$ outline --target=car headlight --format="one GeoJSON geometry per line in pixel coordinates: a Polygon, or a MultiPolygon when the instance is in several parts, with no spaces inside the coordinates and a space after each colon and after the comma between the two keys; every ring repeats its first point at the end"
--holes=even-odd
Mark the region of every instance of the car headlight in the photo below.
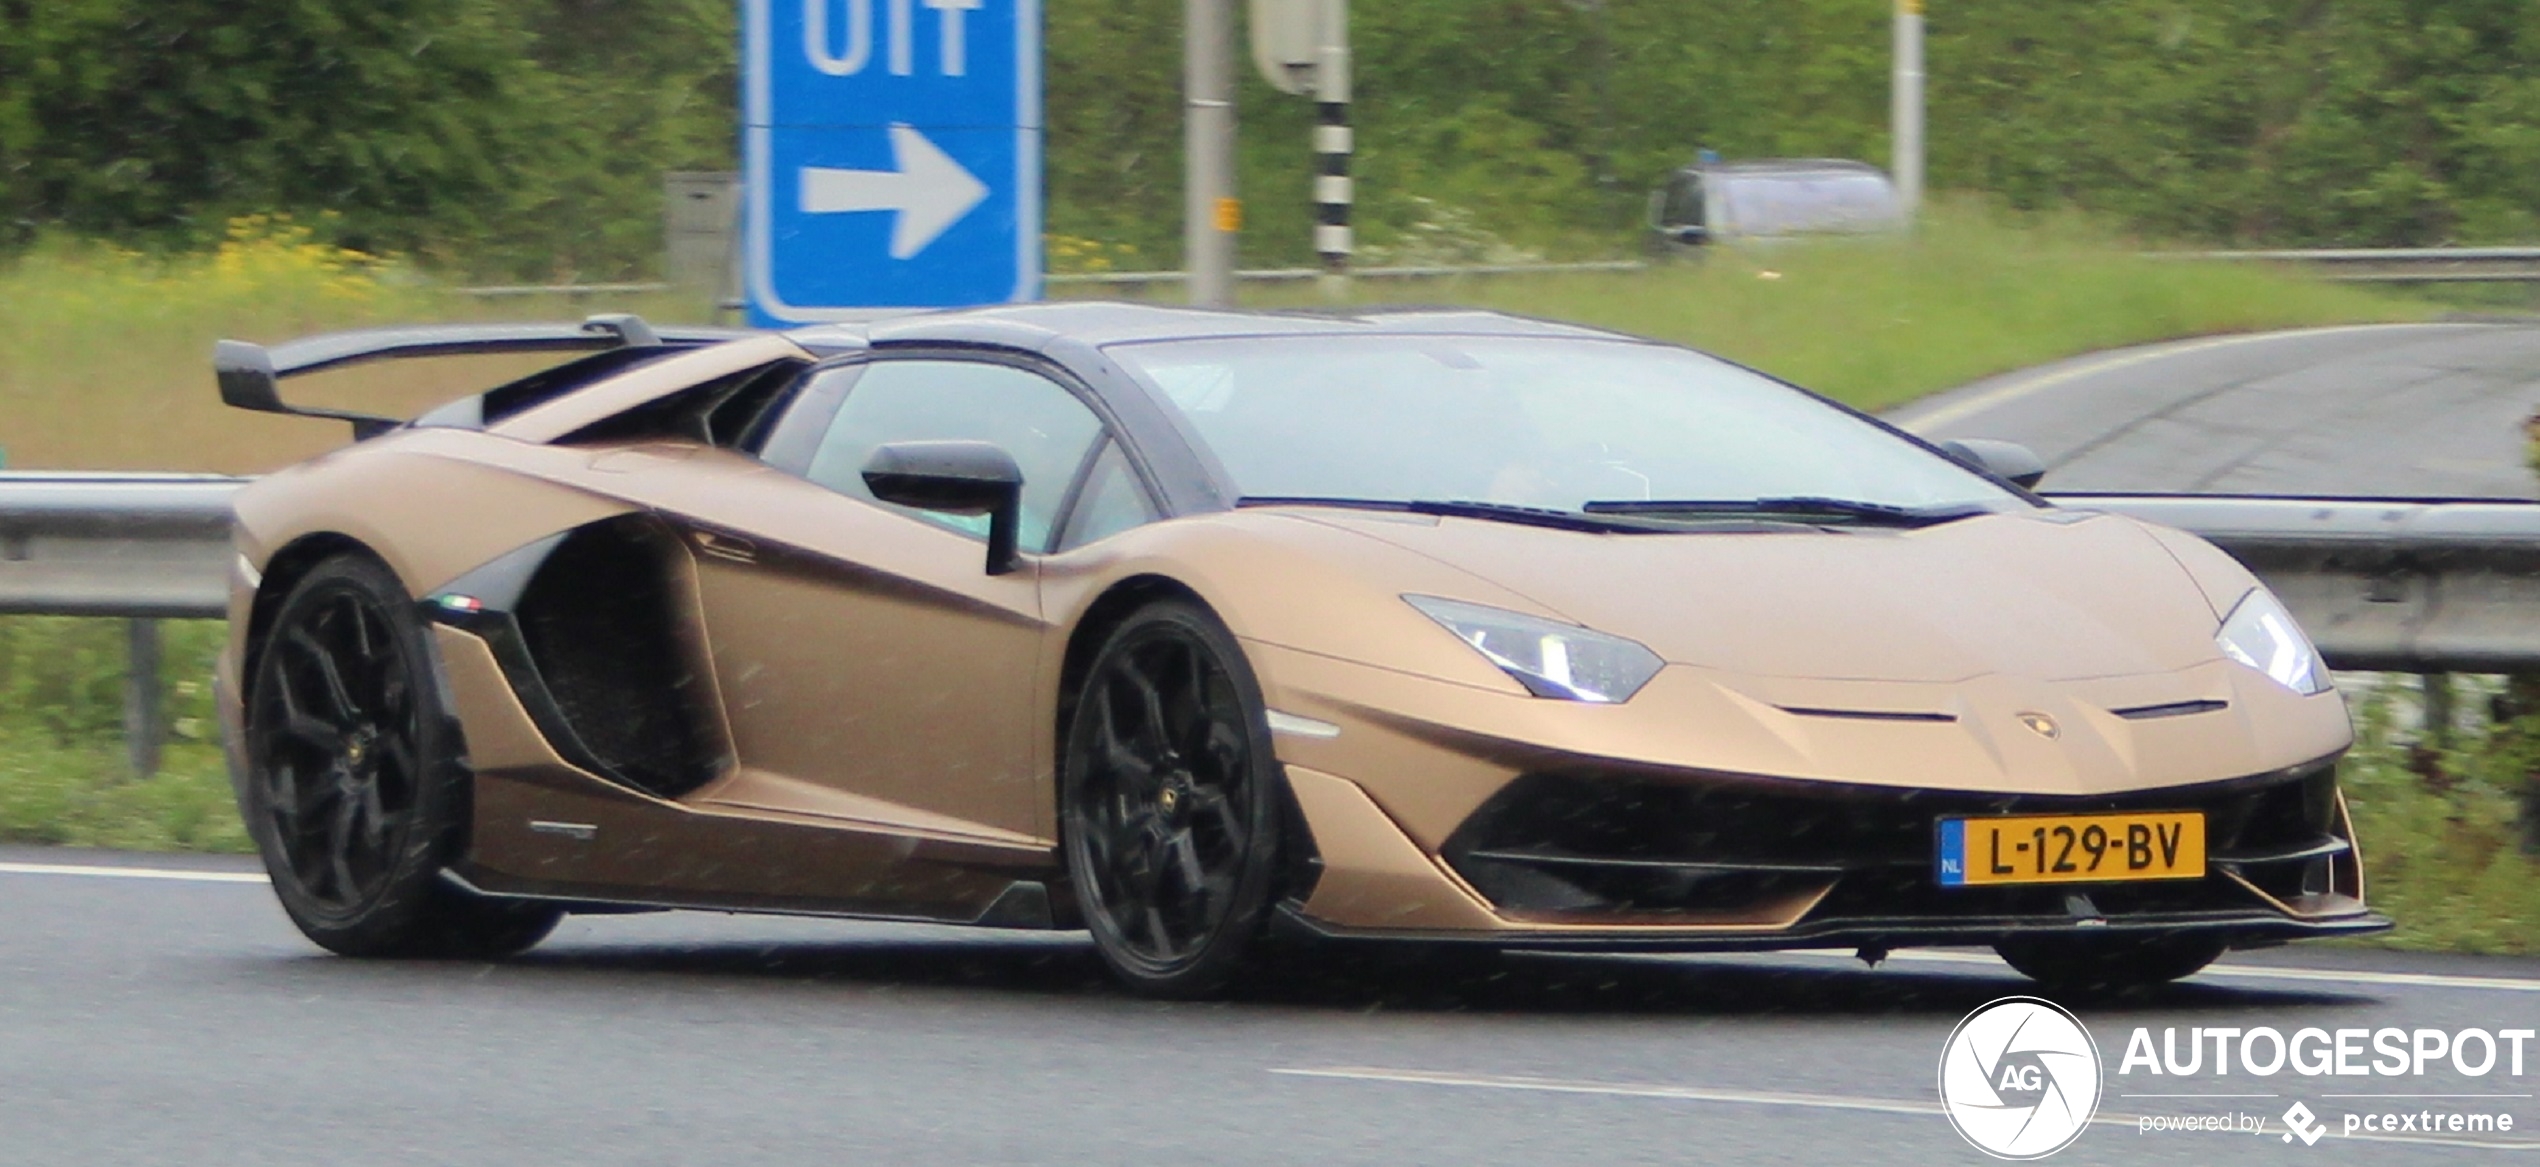
{"type": "Polygon", "coordinates": [[[1596,703],[1615,703],[1629,700],[1665,663],[1640,643],[1565,623],[1482,605],[1426,596],[1405,595],[1408,603],[1452,632],[1536,696],[1596,703]]]}
{"type": "Polygon", "coordinates": [[[2216,636],[2217,644],[2228,657],[2259,671],[2297,693],[2314,696],[2331,688],[2328,673],[2317,653],[2288,610],[2264,586],[2252,589],[2230,612],[2216,636]]]}

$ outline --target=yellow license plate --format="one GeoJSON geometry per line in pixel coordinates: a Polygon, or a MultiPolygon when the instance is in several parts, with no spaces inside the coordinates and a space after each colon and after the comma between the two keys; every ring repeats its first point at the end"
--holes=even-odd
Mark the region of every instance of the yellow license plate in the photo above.
{"type": "Polygon", "coordinates": [[[1938,823],[1937,879],[1944,886],[2094,882],[2200,878],[2205,874],[2205,818],[2201,812],[1945,818],[1938,823]]]}

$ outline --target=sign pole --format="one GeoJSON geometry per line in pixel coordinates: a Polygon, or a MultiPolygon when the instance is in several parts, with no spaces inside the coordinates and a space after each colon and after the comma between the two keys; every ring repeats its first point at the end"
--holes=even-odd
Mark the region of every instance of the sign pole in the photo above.
{"type": "Polygon", "coordinates": [[[1195,306],[1224,307],[1233,302],[1233,266],[1235,236],[1241,225],[1241,205],[1235,194],[1234,143],[1236,130],[1233,85],[1233,0],[1185,0],[1186,176],[1186,223],[1185,244],[1189,302],[1195,306]]]}
{"type": "Polygon", "coordinates": [[[1902,207],[1909,223],[1918,216],[1924,188],[1924,0],[1896,0],[1893,34],[1892,117],[1892,169],[1902,207]]]}

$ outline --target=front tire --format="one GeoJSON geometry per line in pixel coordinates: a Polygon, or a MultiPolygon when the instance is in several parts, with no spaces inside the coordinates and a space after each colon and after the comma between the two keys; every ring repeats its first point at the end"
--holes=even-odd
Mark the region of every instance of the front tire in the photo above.
{"type": "Polygon", "coordinates": [[[1994,947],[2005,963],[2049,989],[2080,994],[2103,994],[2155,987],[2192,975],[2217,959],[2227,948],[2222,940],[2206,937],[2173,934],[2144,937],[2092,937],[2058,936],[2004,940],[1994,947]]]}
{"type": "Polygon", "coordinates": [[[1102,959],[1122,982],[1140,993],[1177,999],[1208,995],[1220,989],[1257,955],[1278,890],[1283,794],[1259,686],[1233,636],[1207,610],[1183,601],[1161,601],[1140,609],[1111,632],[1089,667],[1071,719],[1061,771],[1062,824],[1069,877],[1102,959]]]}
{"type": "Polygon", "coordinates": [[[256,656],[247,694],[245,733],[248,773],[243,808],[282,907],[312,942],[345,956],[493,958],[523,951],[545,937],[563,916],[551,905],[490,900],[449,885],[439,877],[442,863],[464,836],[468,781],[449,726],[434,708],[426,632],[400,582],[385,566],[366,556],[346,554],[324,561],[296,583],[277,610],[256,656]]]}

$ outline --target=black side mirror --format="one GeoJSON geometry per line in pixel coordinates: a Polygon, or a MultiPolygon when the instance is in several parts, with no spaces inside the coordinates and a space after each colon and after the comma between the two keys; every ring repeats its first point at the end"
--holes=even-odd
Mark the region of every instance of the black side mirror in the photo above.
{"type": "Polygon", "coordinates": [[[886,503],[951,514],[990,515],[986,569],[991,576],[1015,571],[1023,475],[1013,458],[996,444],[978,441],[913,441],[887,444],[877,449],[862,471],[863,480],[875,498],[886,503]]]}
{"type": "Polygon", "coordinates": [[[1940,449],[1962,462],[2026,489],[2036,489],[2047,469],[2040,457],[2023,445],[2006,440],[1972,438],[1939,442],[1940,449]]]}

